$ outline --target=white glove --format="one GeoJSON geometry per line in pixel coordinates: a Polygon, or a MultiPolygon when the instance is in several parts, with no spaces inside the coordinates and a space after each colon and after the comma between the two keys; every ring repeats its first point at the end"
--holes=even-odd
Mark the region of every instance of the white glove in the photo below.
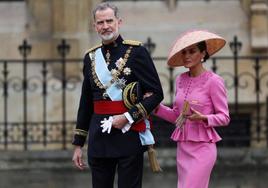
{"type": "Polygon", "coordinates": [[[122,133],[123,133],[127,132],[130,128],[131,127],[130,123],[128,123],[121,129],[122,133]]]}
{"type": "Polygon", "coordinates": [[[107,130],[108,135],[111,131],[112,126],[113,118],[111,115],[108,120],[105,118],[103,118],[105,119],[101,121],[102,125],[101,124],[102,129],[102,133],[106,132],[107,130]]]}

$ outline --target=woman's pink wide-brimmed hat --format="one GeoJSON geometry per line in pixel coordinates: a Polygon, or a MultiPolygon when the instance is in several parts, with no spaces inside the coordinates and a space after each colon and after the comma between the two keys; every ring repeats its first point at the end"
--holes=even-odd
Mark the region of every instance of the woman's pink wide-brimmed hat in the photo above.
{"type": "Polygon", "coordinates": [[[205,30],[195,30],[193,31],[189,31],[181,35],[174,44],[169,54],[168,59],[168,65],[172,67],[178,66],[182,66],[183,64],[182,58],[181,55],[181,51],[185,48],[194,44],[195,44],[205,40],[207,48],[207,53],[211,56],[218,51],[224,46],[226,42],[225,39],[215,34],[205,30]]]}

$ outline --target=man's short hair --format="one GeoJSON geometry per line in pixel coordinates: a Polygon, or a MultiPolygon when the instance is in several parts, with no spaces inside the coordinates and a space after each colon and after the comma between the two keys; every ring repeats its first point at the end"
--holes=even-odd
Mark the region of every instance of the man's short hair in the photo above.
{"type": "Polygon", "coordinates": [[[106,9],[109,8],[113,10],[114,12],[115,17],[118,18],[119,18],[118,13],[118,7],[112,4],[107,2],[103,2],[103,3],[98,4],[93,11],[93,17],[95,21],[96,12],[99,11],[101,11],[106,9]]]}

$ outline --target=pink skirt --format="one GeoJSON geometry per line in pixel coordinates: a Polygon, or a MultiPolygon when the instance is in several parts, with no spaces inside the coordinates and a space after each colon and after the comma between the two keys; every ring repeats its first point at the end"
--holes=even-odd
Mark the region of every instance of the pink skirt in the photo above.
{"type": "Polygon", "coordinates": [[[217,149],[215,143],[199,142],[194,142],[189,141],[185,142],[177,142],[177,167],[178,179],[177,188],[208,188],[210,176],[212,170],[216,160],[217,156],[217,149]]]}

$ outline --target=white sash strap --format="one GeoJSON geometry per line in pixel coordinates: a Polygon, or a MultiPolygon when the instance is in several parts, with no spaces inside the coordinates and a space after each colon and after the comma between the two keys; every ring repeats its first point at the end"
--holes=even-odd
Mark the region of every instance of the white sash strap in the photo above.
{"type": "Polygon", "coordinates": [[[108,87],[106,90],[106,92],[112,101],[117,101],[122,100],[122,90],[116,86],[116,82],[115,81],[112,85],[111,82],[111,81],[113,78],[108,68],[105,60],[101,51],[101,48],[100,48],[95,51],[95,71],[99,80],[102,84],[103,85],[108,87]]]}

